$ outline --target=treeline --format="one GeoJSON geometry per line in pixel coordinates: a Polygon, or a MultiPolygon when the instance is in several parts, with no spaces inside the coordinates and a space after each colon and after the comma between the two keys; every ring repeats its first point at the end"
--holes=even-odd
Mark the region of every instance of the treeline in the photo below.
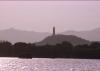
{"type": "Polygon", "coordinates": [[[28,58],[85,58],[89,59],[87,58],[96,59],[100,59],[100,43],[98,42],[93,42],[90,44],[81,45],[73,46],[71,43],[67,42],[62,42],[61,44],[51,45],[47,45],[37,46],[33,43],[30,43],[18,42],[14,44],[9,43],[11,42],[5,41],[1,41],[0,44],[0,57],[13,57],[28,58]]]}

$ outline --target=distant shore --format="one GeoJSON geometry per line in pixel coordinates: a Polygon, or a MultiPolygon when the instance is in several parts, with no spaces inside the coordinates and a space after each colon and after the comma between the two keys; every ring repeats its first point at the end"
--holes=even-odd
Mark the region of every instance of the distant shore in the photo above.
{"type": "Polygon", "coordinates": [[[92,42],[92,43],[88,45],[88,44],[73,46],[71,43],[67,42],[63,42],[60,44],[52,45],[48,45],[36,46],[36,45],[32,43],[18,42],[12,45],[11,43],[7,41],[2,41],[4,42],[0,42],[0,57],[11,57],[26,58],[54,58],[52,59],[61,58],[70,58],[77,59],[75,58],[82,59],[100,59],[100,42],[92,42]]]}

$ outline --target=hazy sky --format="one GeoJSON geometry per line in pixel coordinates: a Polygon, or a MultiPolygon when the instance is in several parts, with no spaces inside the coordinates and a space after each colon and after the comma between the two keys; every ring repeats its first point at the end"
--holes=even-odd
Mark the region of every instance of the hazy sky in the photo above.
{"type": "Polygon", "coordinates": [[[18,29],[27,30],[32,30],[40,32],[51,32],[51,28],[54,26],[56,26],[57,30],[57,32],[61,32],[67,30],[90,30],[94,28],[100,27],[100,1],[0,1],[0,29],[5,29],[13,27],[18,29]]]}

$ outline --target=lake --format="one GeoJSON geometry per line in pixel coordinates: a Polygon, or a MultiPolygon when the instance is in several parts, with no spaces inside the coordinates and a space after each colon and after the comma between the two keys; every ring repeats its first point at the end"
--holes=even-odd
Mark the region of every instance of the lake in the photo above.
{"type": "Polygon", "coordinates": [[[94,60],[90,59],[54,59],[40,58],[26,59],[12,58],[0,58],[0,71],[100,71],[100,60],[92,59],[94,60]]]}

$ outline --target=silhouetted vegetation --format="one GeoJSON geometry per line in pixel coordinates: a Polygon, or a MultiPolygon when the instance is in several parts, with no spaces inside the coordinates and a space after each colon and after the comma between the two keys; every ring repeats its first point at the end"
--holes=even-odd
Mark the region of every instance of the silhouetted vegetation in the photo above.
{"type": "Polygon", "coordinates": [[[50,45],[46,44],[48,45],[37,46],[33,43],[30,43],[18,42],[14,44],[9,43],[11,42],[5,41],[0,41],[0,56],[3,57],[13,57],[28,58],[87,58],[100,59],[100,43],[98,42],[92,42],[91,44],[87,44],[74,46],[70,43],[68,42],[62,42],[62,44],[50,45]]]}

